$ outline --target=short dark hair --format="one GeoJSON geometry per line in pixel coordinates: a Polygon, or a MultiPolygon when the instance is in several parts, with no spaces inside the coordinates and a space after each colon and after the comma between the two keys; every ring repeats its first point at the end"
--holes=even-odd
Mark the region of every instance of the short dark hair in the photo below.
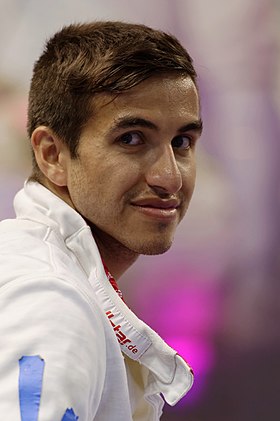
{"type": "MultiPolygon", "coordinates": [[[[41,125],[49,126],[68,146],[72,157],[76,158],[79,138],[83,127],[93,115],[92,100],[95,94],[104,92],[117,94],[129,89],[148,78],[161,72],[176,72],[190,77],[196,85],[196,72],[192,63],[192,59],[186,50],[174,36],[161,31],[150,28],[145,25],[105,21],[79,24],[72,24],[63,28],[47,41],[43,53],[35,64],[29,94],[28,119],[28,133],[30,137],[35,128],[41,125]]],[[[33,167],[38,169],[34,158],[33,167]]]]}

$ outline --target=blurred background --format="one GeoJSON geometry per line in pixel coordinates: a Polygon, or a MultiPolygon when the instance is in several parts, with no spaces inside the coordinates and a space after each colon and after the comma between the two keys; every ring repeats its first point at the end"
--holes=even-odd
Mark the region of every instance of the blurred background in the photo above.
{"type": "Polygon", "coordinates": [[[91,0],[0,0],[0,219],[14,216],[12,202],[15,192],[20,189],[30,170],[29,144],[25,130],[28,87],[34,62],[42,51],[45,40],[64,25],[72,22],[101,19],[123,20],[145,24],[168,31],[177,36],[193,57],[199,77],[204,133],[198,148],[198,174],[196,191],[186,219],[180,226],[172,249],[163,256],[141,258],[127,273],[120,283],[128,304],[192,365],[196,375],[194,386],[190,393],[174,408],[166,407],[162,421],[279,421],[280,336],[279,331],[280,305],[279,213],[280,201],[279,171],[280,57],[280,2],[276,0],[91,0]]]}

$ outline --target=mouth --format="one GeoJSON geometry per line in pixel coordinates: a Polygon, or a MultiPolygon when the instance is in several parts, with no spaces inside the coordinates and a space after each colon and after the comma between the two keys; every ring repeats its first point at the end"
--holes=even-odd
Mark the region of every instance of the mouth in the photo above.
{"type": "Polygon", "coordinates": [[[132,207],[136,210],[145,215],[152,218],[163,220],[171,220],[176,219],[178,213],[178,209],[180,205],[179,201],[175,199],[164,200],[158,199],[143,199],[131,203],[132,207]]]}

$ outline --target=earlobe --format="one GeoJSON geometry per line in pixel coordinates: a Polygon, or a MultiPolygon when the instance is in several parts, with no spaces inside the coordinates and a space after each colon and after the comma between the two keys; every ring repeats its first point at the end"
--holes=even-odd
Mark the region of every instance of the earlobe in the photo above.
{"type": "Polygon", "coordinates": [[[62,187],[67,185],[67,158],[66,160],[67,148],[63,143],[52,131],[52,130],[45,126],[38,126],[32,134],[31,141],[37,163],[41,171],[47,179],[57,186],[62,187]]]}

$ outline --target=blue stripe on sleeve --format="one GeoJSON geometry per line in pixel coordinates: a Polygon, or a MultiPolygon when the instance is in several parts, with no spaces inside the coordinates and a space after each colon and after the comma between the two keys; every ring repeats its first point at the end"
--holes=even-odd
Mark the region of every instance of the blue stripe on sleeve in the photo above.
{"type": "Polygon", "coordinates": [[[76,416],[72,408],[71,409],[67,409],[61,421],[77,421],[79,418],[80,417],[76,416]]]}
{"type": "Polygon", "coordinates": [[[38,417],[41,395],[43,376],[44,367],[45,363],[43,359],[39,358],[41,357],[37,355],[35,356],[23,356],[19,361],[20,372],[19,375],[19,399],[20,405],[21,421],[38,421],[38,417]]]}

